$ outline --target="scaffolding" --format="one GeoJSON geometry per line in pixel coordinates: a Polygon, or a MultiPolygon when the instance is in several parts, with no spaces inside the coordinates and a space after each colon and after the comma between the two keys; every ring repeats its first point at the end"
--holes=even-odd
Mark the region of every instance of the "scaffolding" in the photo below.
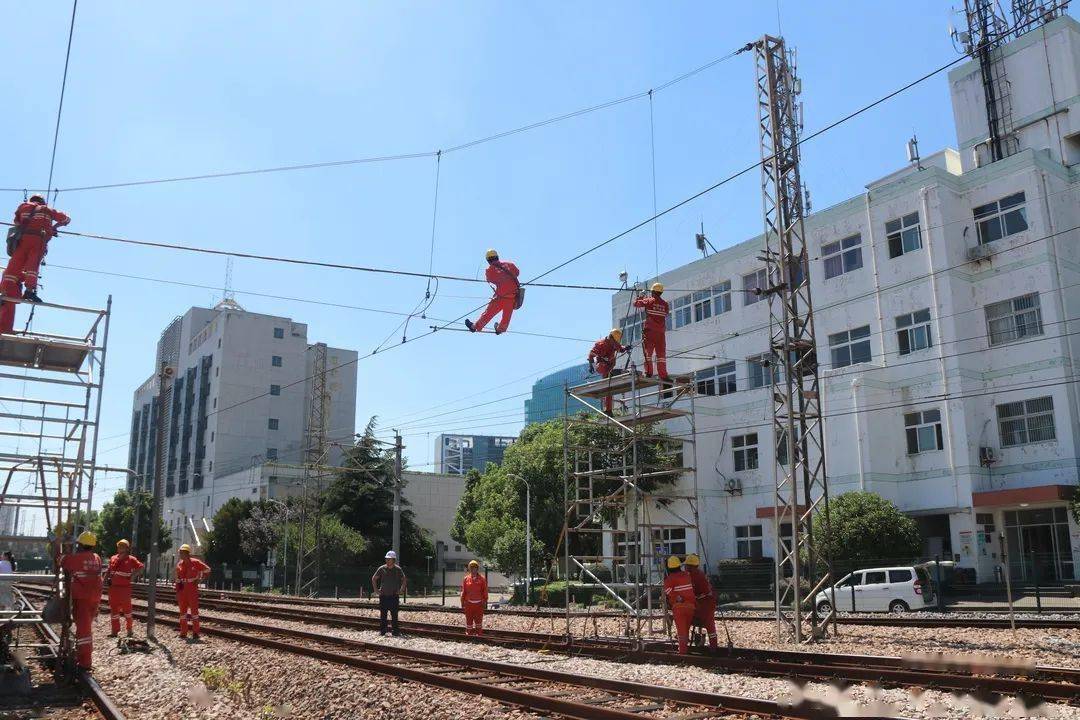
{"type": "MultiPolygon", "coordinates": [[[[97,465],[96,457],[112,297],[108,298],[105,310],[47,303],[32,304],[12,300],[30,311],[26,331],[0,336],[0,380],[20,393],[0,392],[0,436],[8,440],[0,454],[3,484],[0,490],[0,526],[4,540],[39,541],[53,559],[53,591],[64,594],[58,563],[82,530],[92,504],[96,474],[115,470],[97,465]],[[19,525],[29,512],[44,520],[45,533],[39,536],[19,534],[19,525]],[[28,329],[35,316],[47,326],[73,334],[28,329]]],[[[56,666],[70,670],[74,665],[74,646],[69,613],[65,613],[57,646],[47,648],[64,660],[56,666]]],[[[41,613],[30,608],[0,611],[0,616],[9,622],[33,624],[42,622],[41,613]]]]}
{"type": "MultiPolygon", "coordinates": [[[[564,526],[562,536],[564,576],[576,575],[600,588],[626,613],[626,635],[644,644],[643,626],[653,632],[654,608],[661,608],[665,558],[675,553],[674,545],[686,551],[692,543],[703,553],[698,533],[699,501],[696,470],[695,389],[689,377],[681,376],[665,381],[640,375],[631,363],[629,371],[564,389],[564,526]],[[621,396],[622,414],[605,415],[594,403],[606,396],[621,396]],[[668,434],[655,427],[660,422],[685,422],[687,428],[668,434]],[[570,400],[577,400],[592,411],[569,415],[570,400]],[[679,481],[688,473],[693,481],[688,487],[679,481]],[[606,568],[609,579],[599,578],[600,568],[606,568]]],[[[568,585],[565,604],[567,637],[571,636],[571,594],[568,585]]]]}

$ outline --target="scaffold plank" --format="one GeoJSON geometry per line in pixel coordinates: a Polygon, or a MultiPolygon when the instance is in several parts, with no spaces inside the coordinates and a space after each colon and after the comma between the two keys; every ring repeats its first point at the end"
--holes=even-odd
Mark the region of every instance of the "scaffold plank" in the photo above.
{"type": "Polygon", "coordinates": [[[689,416],[689,411],[666,407],[643,407],[634,415],[630,415],[619,417],[619,421],[626,425],[631,426],[654,423],[666,420],[689,416]]]}
{"type": "Polygon", "coordinates": [[[47,338],[35,335],[3,335],[0,339],[0,365],[75,373],[79,371],[94,348],[91,343],[74,340],[64,340],[47,338]]]}

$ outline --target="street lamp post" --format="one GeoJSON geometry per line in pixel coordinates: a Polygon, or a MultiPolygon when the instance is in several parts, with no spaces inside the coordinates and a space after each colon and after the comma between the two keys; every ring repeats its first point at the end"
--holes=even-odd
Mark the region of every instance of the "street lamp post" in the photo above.
{"type": "Polygon", "coordinates": [[[524,483],[526,487],[526,581],[524,591],[525,602],[528,602],[529,595],[531,588],[531,488],[529,483],[522,476],[511,473],[507,473],[508,477],[515,478],[524,483]]]}
{"type": "Polygon", "coordinates": [[[284,545],[283,556],[286,560],[283,564],[283,594],[288,594],[287,572],[288,564],[288,542],[289,520],[288,518],[289,512],[288,506],[283,502],[271,498],[267,498],[268,502],[279,505],[283,508],[285,515],[284,545]]]}

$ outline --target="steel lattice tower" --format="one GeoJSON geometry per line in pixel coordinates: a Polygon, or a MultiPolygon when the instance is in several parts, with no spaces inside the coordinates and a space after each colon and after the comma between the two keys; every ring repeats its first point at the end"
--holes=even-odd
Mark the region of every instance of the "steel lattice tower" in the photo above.
{"type": "Polygon", "coordinates": [[[303,490],[297,554],[297,575],[296,586],[298,594],[313,594],[318,592],[321,575],[320,559],[322,500],[322,471],[328,450],[327,443],[328,397],[326,390],[327,356],[327,344],[318,343],[310,347],[312,354],[311,395],[305,435],[303,490]],[[309,526],[314,539],[310,550],[304,551],[309,526]],[[308,512],[314,513],[314,517],[309,523],[308,512]]]}
{"type": "Polygon", "coordinates": [[[787,462],[781,465],[779,452],[775,469],[776,600],[778,633],[789,632],[797,643],[823,636],[835,611],[821,618],[812,603],[805,614],[800,580],[809,580],[809,598],[832,584],[830,558],[821,555],[812,520],[822,515],[824,532],[828,534],[828,492],[823,435],[820,384],[804,228],[804,193],[799,172],[799,85],[792,56],[787,52],[784,39],[766,36],[755,44],[765,246],[768,280],[764,293],[770,308],[770,351],[779,372],[772,373],[773,421],[778,448],[784,446],[787,462]]]}

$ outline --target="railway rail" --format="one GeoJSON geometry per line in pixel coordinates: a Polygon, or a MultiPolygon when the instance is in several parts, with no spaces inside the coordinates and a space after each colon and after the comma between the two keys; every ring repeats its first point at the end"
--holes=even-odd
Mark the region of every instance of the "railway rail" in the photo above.
{"type": "MultiPolygon", "coordinates": [[[[853,655],[747,648],[728,648],[717,654],[696,653],[679,657],[666,642],[649,643],[644,650],[637,649],[624,639],[599,637],[566,639],[565,635],[503,630],[486,631],[482,639],[465,636],[463,626],[426,623],[402,622],[402,632],[420,637],[459,642],[482,642],[529,650],[561,653],[619,662],[690,665],[720,672],[836,683],[862,683],[911,688],[932,688],[946,691],[1034,698],[1076,705],[1080,703],[1080,670],[1047,666],[993,665],[981,660],[976,663],[936,658],[922,660],[885,656],[853,655]]],[[[210,592],[200,600],[201,609],[247,614],[266,618],[359,630],[373,630],[379,626],[375,617],[349,617],[339,612],[261,606],[253,603],[217,598],[210,592]]],[[[165,589],[161,601],[168,602],[171,592],[165,589]]],[[[204,622],[212,617],[202,612],[204,622]]]]}

